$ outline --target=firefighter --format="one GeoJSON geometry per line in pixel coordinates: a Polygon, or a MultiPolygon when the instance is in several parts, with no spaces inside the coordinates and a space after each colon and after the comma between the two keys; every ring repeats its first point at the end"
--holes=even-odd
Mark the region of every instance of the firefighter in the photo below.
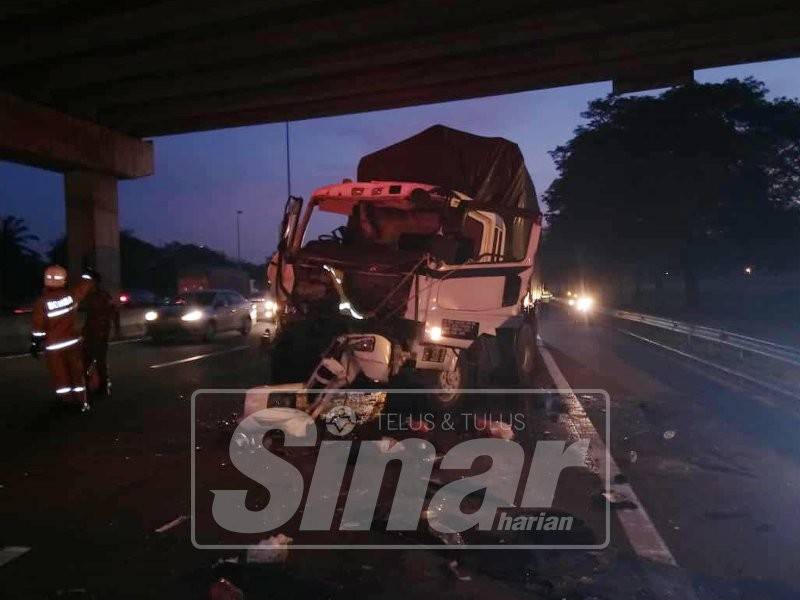
{"type": "Polygon", "coordinates": [[[110,381],[108,375],[107,358],[108,344],[112,323],[117,337],[120,337],[120,318],[118,308],[108,291],[102,285],[102,279],[99,273],[91,269],[87,269],[82,277],[91,278],[95,285],[83,301],[82,308],[86,308],[86,319],[83,329],[83,349],[84,363],[89,371],[96,370],[96,380],[94,374],[90,375],[88,379],[97,382],[96,389],[89,390],[100,396],[107,396],[110,392],[110,381]]]}
{"type": "Polygon", "coordinates": [[[58,265],[51,265],[44,271],[44,291],[33,307],[31,341],[31,354],[36,359],[43,348],[55,393],[62,406],[72,405],[84,412],[88,410],[84,369],[81,348],[81,337],[76,333],[75,323],[77,307],[93,286],[92,279],[84,279],[72,288],[66,288],[67,274],[65,269],[58,265]]]}

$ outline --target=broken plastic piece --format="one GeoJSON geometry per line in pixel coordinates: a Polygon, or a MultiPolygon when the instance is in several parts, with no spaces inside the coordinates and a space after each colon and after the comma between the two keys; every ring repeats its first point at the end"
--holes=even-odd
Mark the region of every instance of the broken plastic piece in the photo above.
{"type": "Polygon", "coordinates": [[[259,547],[247,549],[247,563],[270,564],[285,562],[288,557],[288,546],[292,543],[293,539],[281,533],[266,539],[260,540],[258,546],[259,547]]]}

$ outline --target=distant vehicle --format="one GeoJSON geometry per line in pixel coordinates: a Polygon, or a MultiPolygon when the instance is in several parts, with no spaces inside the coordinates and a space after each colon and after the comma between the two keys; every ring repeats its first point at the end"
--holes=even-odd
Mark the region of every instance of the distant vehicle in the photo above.
{"type": "Polygon", "coordinates": [[[148,334],[156,343],[170,336],[184,336],[199,337],[206,341],[211,341],[219,333],[227,331],[239,331],[244,337],[251,331],[254,315],[251,303],[234,290],[214,289],[200,291],[181,293],[166,304],[150,311],[145,314],[148,334]]]}
{"type": "Polygon", "coordinates": [[[256,312],[256,321],[263,321],[274,322],[277,317],[277,304],[273,296],[268,293],[250,297],[249,299],[252,304],[256,312]]]}
{"type": "Polygon", "coordinates": [[[196,291],[216,289],[223,289],[232,290],[244,295],[250,293],[250,279],[246,272],[234,267],[197,267],[185,269],[179,273],[177,283],[177,292],[182,293],[196,291]]]}
{"type": "Polygon", "coordinates": [[[130,289],[126,290],[122,290],[118,295],[118,301],[123,306],[130,307],[155,306],[158,302],[158,298],[154,293],[147,290],[139,289],[130,289]]]}

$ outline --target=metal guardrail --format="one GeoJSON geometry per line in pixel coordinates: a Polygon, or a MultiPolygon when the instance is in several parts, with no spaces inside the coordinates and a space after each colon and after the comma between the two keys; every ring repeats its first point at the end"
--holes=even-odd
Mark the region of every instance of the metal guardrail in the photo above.
{"type": "MultiPolygon", "coordinates": [[[[596,307],[593,312],[610,318],[628,322],[633,326],[633,330],[619,329],[624,333],[642,341],[650,343],[778,393],[800,400],[800,348],[703,325],[689,323],[673,319],[629,311],[596,307]],[[643,333],[641,327],[648,328],[643,333]]],[[[569,303],[567,298],[554,298],[555,302],[567,308],[569,303]]]]}
{"type": "Polygon", "coordinates": [[[800,349],[732,332],[655,316],[627,311],[609,309],[601,312],[613,317],[664,329],[689,336],[710,341],[755,354],[800,368],[800,349]]]}

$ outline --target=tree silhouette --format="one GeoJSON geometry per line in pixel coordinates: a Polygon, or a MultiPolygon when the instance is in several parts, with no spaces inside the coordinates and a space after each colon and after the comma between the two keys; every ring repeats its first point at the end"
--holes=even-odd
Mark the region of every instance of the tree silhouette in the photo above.
{"type": "Polygon", "coordinates": [[[550,152],[560,174],[543,197],[548,204],[550,229],[545,241],[548,270],[615,278],[630,276],[639,284],[648,278],[658,284],[663,273],[675,269],[682,271],[687,304],[698,302],[698,281],[702,275],[725,272],[751,262],[776,269],[796,261],[800,235],[800,103],[787,99],[767,100],[764,84],[751,80],[726,80],[723,84],[694,84],[669,90],[659,96],[609,97],[591,102],[584,116],[589,123],[576,129],[574,139],[550,152]]]}
{"type": "Polygon", "coordinates": [[[27,282],[30,278],[30,268],[39,264],[38,253],[29,246],[40,238],[35,235],[31,234],[23,219],[10,215],[5,215],[0,218],[0,305],[4,306],[11,300],[15,300],[24,296],[23,290],[28,287],[21,280],[27,282]],[[17,283],[16,290],[12,285],[12,281],[17,283]]]}

